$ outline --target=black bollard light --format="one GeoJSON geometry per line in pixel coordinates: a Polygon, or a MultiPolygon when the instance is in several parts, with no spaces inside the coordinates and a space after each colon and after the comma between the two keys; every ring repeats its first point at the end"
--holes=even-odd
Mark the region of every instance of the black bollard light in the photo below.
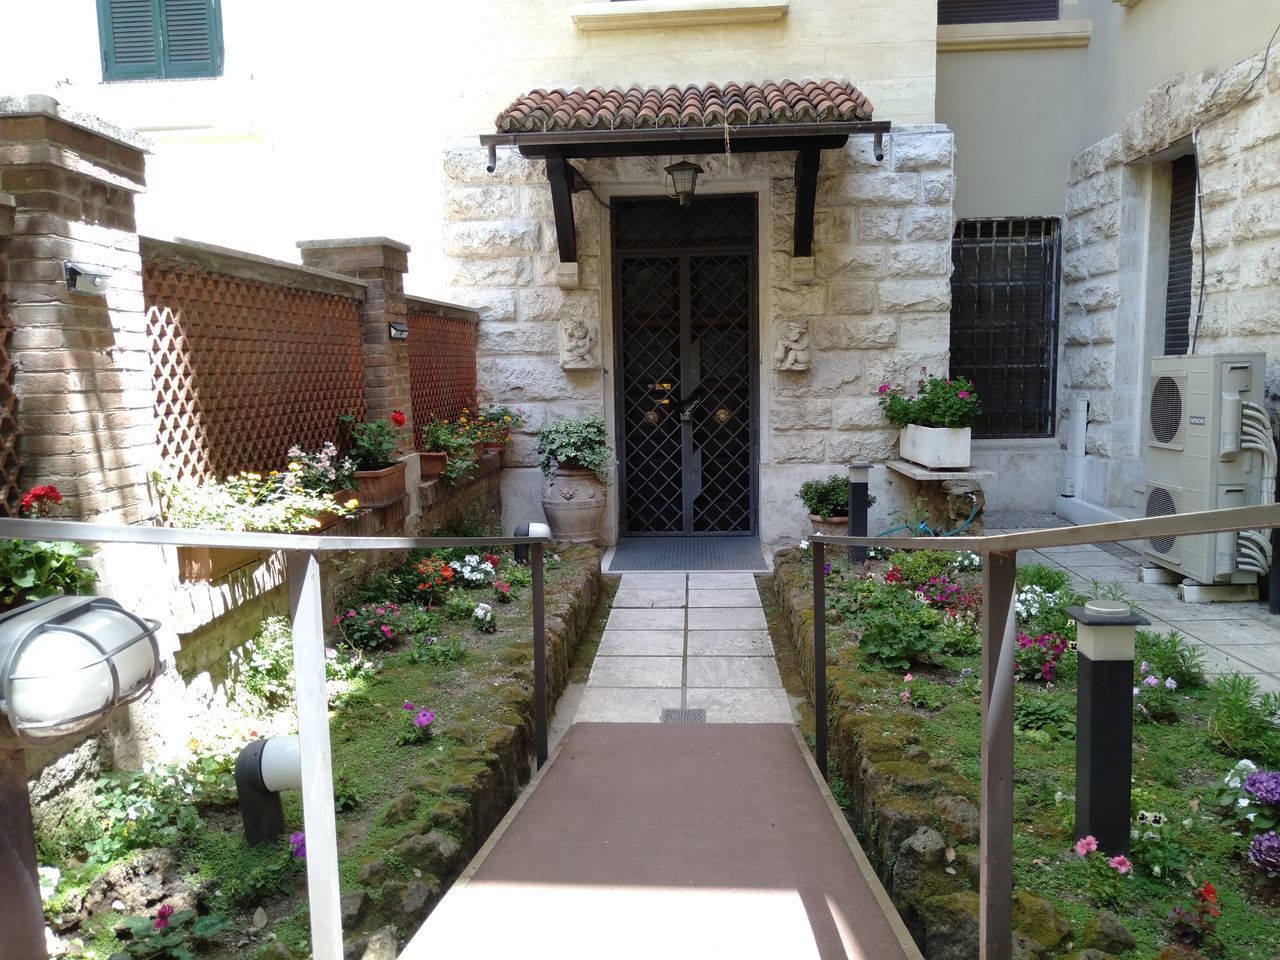
{"type": "MultiPolygon", "coordinates": [[[[868,533],[869,479],[871,464],[858,462],[848,464],[849,481],[847,535],[853,537],[866,537],[868,533]]],[[[867,547],[852,546],[848,548],[849,563],[861,563],[867,559],[867,547]]]]}
{"type": "MultiPolygon", "coordinates": [[[[543,523],[532,522],[517,525],[512,533],[514,537],[541,537],[550,540],[551,534],[549,526],[543,523]]],[[[513,560],[524,567],[529,564],[530,550],[529,544],[517,544],[513,550],[513,560]]]]}
{"type": "Polygon", "coordinates": [[[1128,854],[1130,846],[1133,701],[1133,666],[1137,625],[1149,625],[1149,621],[1133,613],[1127,603],[1095,599],[1080,607],[1071,607],[1066,611],[1077,622],[1077,721],[1075,837],[1095,836],[1100,849],[1111,855],[1128,854]]]}

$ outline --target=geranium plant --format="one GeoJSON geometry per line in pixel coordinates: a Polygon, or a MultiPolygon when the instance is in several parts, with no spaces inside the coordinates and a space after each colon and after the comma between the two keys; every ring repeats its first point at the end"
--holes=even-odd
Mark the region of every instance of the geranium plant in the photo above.
{"type": "Polygon", "coordinates": [[[407,422],[406,416],[400,410],[393,410],[389,416],[367,421],[357,420],[353,414],[343,414],[338,420],[346,434],[348,445],[347,454],[354,462],[357,470],[368,471],[385,469],[395,464],[397,452],[404,438],[403,429],[407,422]]]}
{"type": "Polygon", "coordinates": [[[445,476],[451,479],[457,479],[465,474],[473,465],[476,459],[473,439],[468,425],[434,417],[421,426],[419,433],[423,451],[429,453],[446,453],[445,476]]]}
{"type": "Polygon", "coordinates": [[[160,497],[162,514],[167,524],[174,527],[253,532],[305,532],[321,527],[320,514],[347,516],[359,506],[354,499],[339,504],[330,493],[311,493],[304,488],[294,472],[261,474],[243,471],[222,481],[208,481],[201,483],[176,480],[158,473],[152,475],[160,497]]]}
{"type": "Polygon", "coordinates": [[[46,518],[54,514],[62,502],[62,496],[55,486],[51,484],[34,486],[23,494],[20,501],[20,516],[39,519],[46,518]]]}
{"type": "Polygon", "coordinates": [[[16,540],[0,540],[0,609],[29,601],[39,600],[58,593],[77,594],[89,592],[97,578],[96,571],[80,565],[79,561],[88,556],[90,552],[88,548],[80,544],[64,541],[28,541],[16,540]]]}
{"type": "Polygon", "coordinates": [[[883,382],[878,388],[879,404],[889,422],[900,429],[911,424],[929,427],[950,428],[970,428],[981,411],[979,399],[972,383],[964,377],[941,377],[928,374],[926,367],[921,367],[921,377],[917,382],[917,391],[910,395],[900,387],[883,382]]]}

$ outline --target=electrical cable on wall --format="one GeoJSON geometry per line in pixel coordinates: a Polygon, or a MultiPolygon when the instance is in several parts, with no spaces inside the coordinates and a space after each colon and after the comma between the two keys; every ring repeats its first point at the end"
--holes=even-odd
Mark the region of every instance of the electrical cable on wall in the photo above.
{"type": "MultiPolygon", "coordinates": [[[[1199,154],[1199,132],[1203,127],[1223,119],[1239,107],[1256,86],[1258,80],[1265,74],[1269,64],[1270,54],[1277,37],[1280,33],[1280,23],[1272,33],[1264,52],[1263,61],[1258,72],[1254,74],[1246,88],[1231,106],[1204,124],[1196,125],[1192,131],[1192,141],[1196,157],[1196,214],[1199,225],[1200,240],[1199,245],[1200,273],[1195,320],[1192,326],[1189,351],[1191,355],[1195,354],[1199,328],[1203,315],[1206,254],[1205,249],[1203,205],[1203,191],[1200,171],[1199,154]]],[[[1225,80],[1225,74],[1220,79],[1209,99],[1215,94],[1225,80]]]]}
{"type": "MultiPolygon", "coordinates": [[[[1275,502],[1275,487],[1277,471],[1277,447],[1270,416],[1262,406],[1246,399],[1242,404],[1240,449],[1256,451],[1262,459],[1261,503],[1275,502]]],[[[1237,535],[1236,568],[1265,575],[1270,569],[1273,557],[1269,531],[1243,530],[1237,535]]]]}

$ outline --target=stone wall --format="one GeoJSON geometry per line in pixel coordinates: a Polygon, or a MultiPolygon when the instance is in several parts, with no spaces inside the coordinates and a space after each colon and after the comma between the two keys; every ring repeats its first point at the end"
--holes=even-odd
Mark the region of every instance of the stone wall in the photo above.
{"type": "Polygon", "coordinates": [[[1074,399],[1084,395],[1090,402],[1084,498],[1098,504],[1129,508],[1141,503],[1144,405],[1147,361],[1163,353],[1164,278],[1167,272],[1168,159],[1196,146],[1203,192],[1203,224],[1198,219],[1193,240],[1192,327],[1201,277],[1200,242],[1204,242],[1204,302],[1196,353],[1263,351],[1268,352],[1267,394],[1275,397],[1280,386],[1280,264],[1276,241],[1280,234],[1280,61],[1273,57],[1268,68],[1261,54],[1225,69],[1171,79],[1151,92],[1141,107],[1128,116],[1122,130],[1076,155],[1071,161],[1064,238],[1059,436],[1065,438],[1074,399]]]}
{"type": "MultiPolygon", "coordinates": [[[[881,382],[911,385],[923,365],[940,372],[948,360],[953,181],[953,135],[942,126],[900,127],[885,140],[885,159],[874,161],[870,136],[852,138],[846,150],[823,152],[815,216],[814,257],[799,263],[791,256],[795,195],[792,153],[703,156],[699,193],[756,193],[760,211],[761,477],[761,534],[769,543],[794,538],[806,530],[803,508],[793,496],[800,482],[854,460],[883,460],[895,453],[896,432],[888,429],[875,400],[881,382]],[[809,324],[813,359],[808,371],[776,371],[770,364],[774,345],[791,319],[809,324]]],[[[508,524],[528,520],[539,508],[541,479],[534,468],[537,430],[551,417],[602,413],[612,432],[614,380],[607,199],[613,195],[662,195],[664,158],[627,158],[574,161],[594,189],[573,196],[579,255],[578,288],[562,289],[557,282],[556,235],[544,165],[503,151],[494,174],[487,173],[485,151],[459,149],[444,156],[445,249],[453,298],[479,309],[478,380],[497,398],[524,406],[529,421],[509,451],[504,490],[508,524]],[[581,319],[598,331],[600,369],[561,369],[558,324],[563,318],[581,319]]],[[[902,505],[901,496],[884,471],[879,471],[874,523],[902,505]]]]}

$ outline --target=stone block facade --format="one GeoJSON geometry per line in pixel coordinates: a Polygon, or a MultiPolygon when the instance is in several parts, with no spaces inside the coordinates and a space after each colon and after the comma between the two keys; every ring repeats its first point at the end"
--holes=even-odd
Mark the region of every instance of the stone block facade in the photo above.
{"type": "MultiPolygon", "coordinates": [[[[954,142],[945,126],[899,127],[886,137],[884,161],[875,161],[870,136],[855,136],[842,151],[823,151],[818,181],[812,258],[793,258],[794,153],[700,156],[699,194],[754,193],[759,201],[760,453],[760,532],[767,543],[795,539],[807,529],[795,492],[801,480],[838,470],[851,460],[883,460],[895,454],[896,434],[883,419],[874,399],[881,382],[912,385],[921,368],[944,371],[948,362],[954,142]],[[774,370],[769,360],[789,321],[808,324],[812,346],[809,370],[774,370]]],[[[609,197],[664,194],[663,157],[576,160],[574,164],[593,188],[573,195],[578,247],[578,287],[559,286],[556,233],[544,164],[501,150],[495,172],[488,173],[482,148],[450,150],[443,159],[445,246],[452,298],[479,311],[478,382],[499,400],[522,405],[530,417],[509,453],[503,489],[508,525],[537,517],[541,483],[536,464],[536,432],[551,418],[600,413],[613,431],[613,354],[616,338],[612,320],[609,197]],[[601,368],[561,368],[559,325],[564,320],[582,320],[599,334],[601,368]]],[[[876,511],[885,516],[901,505],[885,485],[876,511]]]]}
{"type": "Polygon", "coordinates": [[[1145,384],[1149,359],[1163,354],[1164,282],[1168,240],[1168,161],[1193,150],[1198,158],[1203,207],[1192,240],[1193,266],[1191,317],[1196,354],[1259,351],[1268,353],[1267,395],[1280,393],[1280,169],[1280,62],[1258,55],[1225,69],[1171,79],[1154,90],[1116,133],[1071,158],[1063,239],[1059,437],[1064,439],[1076,397],[1089,399],[1084,498],[1101,505],[1130,508],[1142,503],[1145,384]],[[1203,311],[1197,317],[1203,277],[1203,311]]]}

